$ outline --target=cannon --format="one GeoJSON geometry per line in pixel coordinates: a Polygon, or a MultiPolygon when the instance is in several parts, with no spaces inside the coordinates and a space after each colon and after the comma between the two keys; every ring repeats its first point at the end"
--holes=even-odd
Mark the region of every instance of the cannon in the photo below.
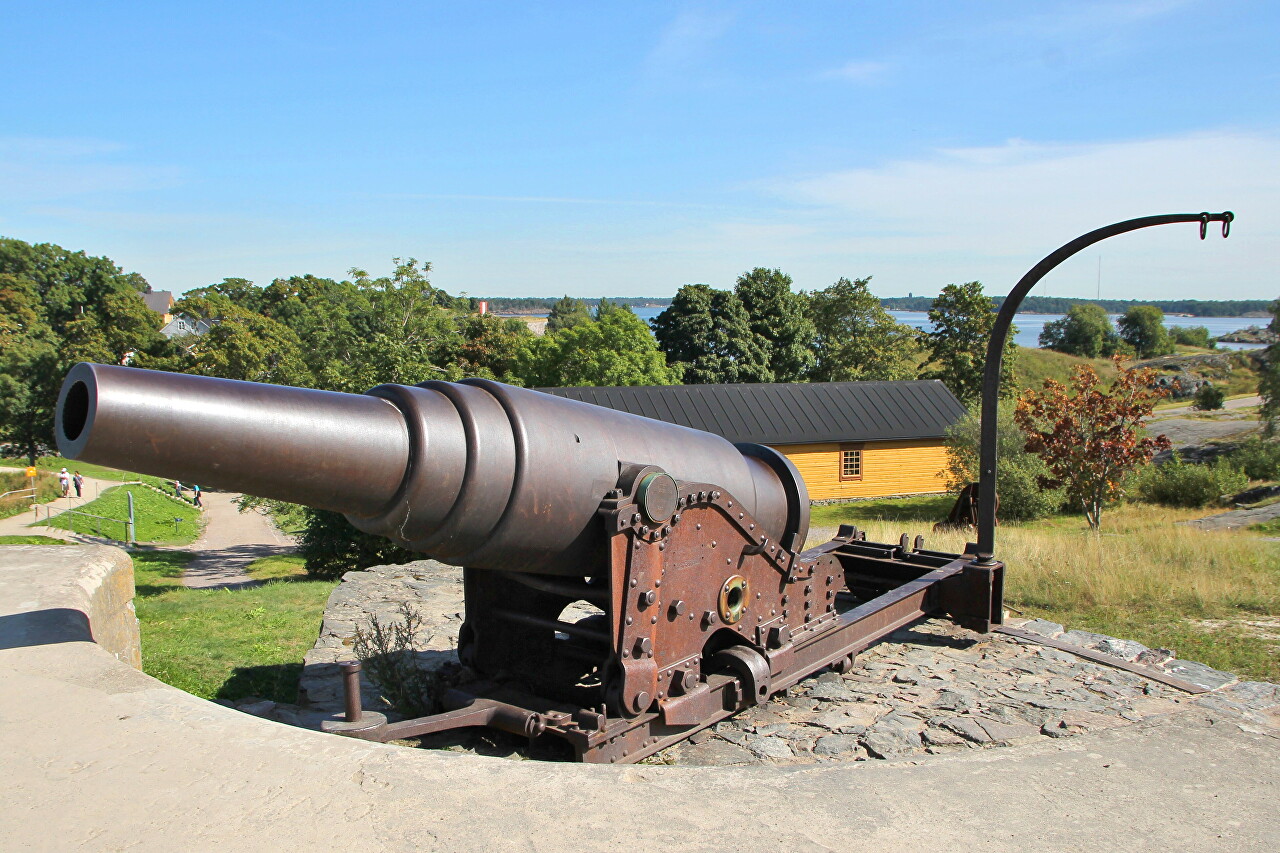
{"type": "Polygon", "coordinates": [[[363,396],[86,363],[75,366],[65,378],[54,418],[58,447],[71,458],[342,512],[353,526],[462,569],[466,605],[457,651],[467,678],[446,694],[442,714],[395,722],[354,709],[327,728],[343,734],[382,741],[477,725],[567,742],[579,761],[623,763],[639,760],[827,668],[849,672],[858,652],[898,629],[933,614],[984,633],[1001,622],[1003,565],[968,546],[963,555],[927,550],[921,537],[877,544],[852,526],[842,526],[832,540],[806,551],[810,507],[805,484],[789,460],[766,446],[732,444],[719,436],[488,380],[377,386],[363,396]]]}

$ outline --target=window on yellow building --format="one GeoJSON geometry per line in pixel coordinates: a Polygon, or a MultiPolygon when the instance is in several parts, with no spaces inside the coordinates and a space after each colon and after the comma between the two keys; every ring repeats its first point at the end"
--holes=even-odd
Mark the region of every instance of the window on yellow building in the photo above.
{"type": "Polygon", "coordinates": [[[863,476],[863,461],[861,448],[842,447],[840,455],[840,477],[841,481],[861,480],[863,476]]]}

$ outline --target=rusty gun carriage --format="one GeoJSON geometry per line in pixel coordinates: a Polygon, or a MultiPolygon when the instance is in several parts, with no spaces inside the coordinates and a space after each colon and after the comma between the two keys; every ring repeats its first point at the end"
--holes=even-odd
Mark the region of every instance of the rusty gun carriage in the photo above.
{"type": "Polygon", "coordinates": [[[945,615],[981,633],[1000,623],[1003,565],[989,557],[925,550],[920,539],[876,544],[849,526],[828,543],[805,551],[810,507],[804,482],[787,458],[761,445],[735,445],[715,435],[486,380],[381,386],[356,395],[81,363],[68,374],[57,405],[56,436],[64,456],[342,512],[358,528],[463,569],[466,607],[457,650],[470,678],[446,694],[443,714],[392,723],[354,708],[351,721],[330,727],[345,734],[382,741],[479,724],[534,737],[562,737],[583,762],[633,762],[827,668],[850,669],[858,652],[895,630],[929,615],[945,615]],[[570,619],[585,601],[592,615],[570,619]]]}

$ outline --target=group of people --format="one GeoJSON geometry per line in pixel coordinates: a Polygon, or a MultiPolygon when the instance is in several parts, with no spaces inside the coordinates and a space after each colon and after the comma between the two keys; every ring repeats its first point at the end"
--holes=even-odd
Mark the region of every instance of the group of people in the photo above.
{"type": "MultiPolygon", "coordinates": [[[[201,487],[193,484],[190,488],[192,492],[192,501],[194,506],[199,507],[203,506],[201,498],[201,487]]],[[[180,498],[184,497],[183,493],[184,487],[182,483],[178,480],[174,480],[173,485],[176,495],[180,498]]]]}
{"type": "MultiPolygon", "coordinates": [[[[76,497],[81,498],[83,492],[84,478],[78,470],[73,473],[68,472],[68,468],[63,467],[58,475],[62,497],[68,497],[73,487],[76,497]]],[[[199,485],[192,485],[190,489],[192,493],[192,500],[195,507],[203,507],[201,497],[202,491],[199,485]]],[[[184,485],[176,479],[172,484],[176,494],[179,498],[183,497],[184,485]]]]}
{"type": "Polygon", "coordinates": [[[62,497],[68,497],[71,489],[74,487],[76,497],[81,498],[83,492],[84,478],[77,469],[73,474],[68,472],[67,468],[63,467],[58,475],[61,492],[62,497]]]}

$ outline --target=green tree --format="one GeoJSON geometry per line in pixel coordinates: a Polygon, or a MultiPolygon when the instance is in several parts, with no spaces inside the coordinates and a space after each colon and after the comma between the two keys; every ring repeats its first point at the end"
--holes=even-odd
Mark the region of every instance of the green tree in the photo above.
{"type": "Polygon", "coordinates": [[[406,563],[420,557],[382,537],[362,532],[351,526],[344,516],[335,512],[303,507],[304,528],[299,540],[299,553],[304,559],[304,567],[308,575],[317,579],[332,580],[339,579],[346,571],[356,571],[377,565],[406,563]]]}
{"type": "Polygon", "coordinates": [[[1138,305],[1128,309],[1118,322],[1119,337],[1132,347],[1138,358],[1150,358],[1169,354],[1174,351],[1173,341],[1164,325],[1164,314],[1158,307],[1147,305],[1138,305]]]}
{"type": "Polygon", "coordinates": [[[184,297],[224,296],[237,305],[248,310],[259,311],[263,288],[255,286],[252,281],[241,278],[225,278],[222,282],[189,290],[184,293],[184,297]]]}
{"type": "MultiPolygon", "coordinates": [[[[307,343],[301,354],[313,376],[323,376],[327,367],[334,364],[347,364],[361,359],[361,342],[370,334],[372,307],[368,292],[347,281],[341,282],[309,275],[277,279],[261,290],[256,299],[258,313],[287,327],[301,340],[307,343]]],[[[243,303],[233,298],[234,303],[244,308],[243,303]]]]}
{"type": "Polygon", "coordinates": [[[53,432],[53,406],[62,377],[64,361],[60,356],[56,336],[40,316],[37,287],[29,278],[0,273],[0,398],[5,402],[0,408],[0,438],[11,445],[32,463],[51,444],[53,432]]]}
{"type": "Polygon", "coordinates": [[[526,351],[535,337],[527,324],[519,319],[501,318],[491,314],[463,314],[457,321],[459,335],[456,341],[456,349],[447,356],[448,369],[454,370],[462,376],[477,376],[494,379],[513,384],[523,384],[523,378],[520,374],[521,365],[526,351]]]}
{"type": "Polygon", "coordinates": [[[553,305],[549,314],[546,327],[546,333],[554,333],[592,319],[588,305],[582,301],[565,295],[553,305]]]}
{"type": "MultiPolygon", "coordinates": [[[[1259,393],[1262,398],[1260,414],[1264,422],[1264,432],[1269,436],[1276,434],[1280,425],[1280,342],[1269,345],[1263,352],[1259,373],[1259,393]]],[[[1271,304],[1272,319],[1267,327],[1274,333],[1280,336],[1280,298],[1271,304]]]]}
{"type": "MultiPolygon", "coordinates": [[[[928,356],[920,378],[941,380],[964,404],[970,405],[980,400],[987,348],[997,316],[992,300],[984,295],[981,282],[974,281],[963,284],[948,284],[933,301],[928,314],[934,329],[923,336],[928,356]]],[[[1013,341],[1018,329],[1011,326],[1003,353],[1000,390],[1001,397],[1011,395],[1014,387],[1014,364],[1018,348],[1013,341]]]]}
{"type": "Polygon", "coordinates": [[[602,304],[596,319],[538,338],[526,349],[521,372],[529,385],[547,387],[570,386],[668,385],[680,382],[680,368],[669,367],[645,323],[627,307],[602,304]]]}
{"type": "Polygon", "coordinates": [[[712,384],[768,382],[773,380],[765,352],[752,334],[745,310],[734,292],[714,289],[705,284],[691,284],[680,287],[669,306],[652,321],[655,337],[669,364],[682,370],[683,381],[687,384],[712,384]]]}
{"type": "Polygon", "coordinates": [[[174,308],[180,312],[211,323],[211,330],[198,337],[185,339],[188,347],[176,357],[172,366],[181,372],[247,381],[308,387],[314,385],[314,377],[306,365],[300,340],[289,328],[271,319],[238,306],[222,296],[183,298],[174,308]]]}
{"type": "Polygon", "coordinates": [[[1109,317],[1101,306],[1087,303],[1071,306],[1065,317],[1047,324],[1038,338],[1041,347],[1092,359],[1116,353],[1119,341],[1109,317]]]}
{"type": "Polygon", "coordinates": [[[829,287],[809,296],[809,318],[815,330],[815,362],[808,378],[821,382],[876,380],[900,380],[914,377],[917,348],[915,331],[895,321],[868,288],[869,278],[852,281],[843,277],[829,287]]]}
{"type": "Polygon", "coordinates": [[[458,301],[432,286],[428,278],[430,263],[396,259],[392,275],[374,278],[360,268],[350,270],[361,311],[350,320],[356,335],[345,354],[329,363],[320,374],[323,388],[357,393],[381,383],[416,384],[429,379],[457,379],[463,375],[462,369],[450,364],[460,351],[463,342],[458,327],[455,305],[469,306],[469,300],[458,301]]]}
{"type": "Polygon", "coordinates": [[[1169,336],[1174,344],[1209,349],[1216,349],[1216,340],[1211,337],[1206,326],[1173,326],[1168,329],[1169,336]]]}
{"type": "Polygon", "coordinates": [[[53,409],[62,378],[73,363],[86,360],[117,364],[163,352],[169,344],[159,333],[161,317],[148,309],[140,295],[149,287],[141,275],[125,273],[108,258],[90,256],[51,244],[29,244],[15,239],[0,239],[0,400],[0,439],[13,444],[30,457],[51,446],[53,409]]]}
{"type": "MultiPolygon", "coordinates": [[[[1041,458],[1025,449],[1026,439],[1014,420],[1011,407],[1002,406],[998,408],[997,427],[997,491],[1000,518],[1005,521],[1022,521],[1043,518],[1060,512],[1066,496],[1060,488],[1046,489],[1041,484],[1051,474],[1041,458]]],[[[958,494],[965,486],[979,481],[981,416],[975,404],[961,421],[948,429],[945,441],[947,455],[946,482],[948,490],[958,494]]]]}
{"type": "Polygon", "coordinates": [[[806,295],[791,291],[792,279],[778,269],[755,268],[737,278],[735,292],[746,311],[749,327],[766,354],[769,368],[776,382],[802,382],[809,374],[815,361],[812,348],[815,331],[808,317],[806,295]]]}

